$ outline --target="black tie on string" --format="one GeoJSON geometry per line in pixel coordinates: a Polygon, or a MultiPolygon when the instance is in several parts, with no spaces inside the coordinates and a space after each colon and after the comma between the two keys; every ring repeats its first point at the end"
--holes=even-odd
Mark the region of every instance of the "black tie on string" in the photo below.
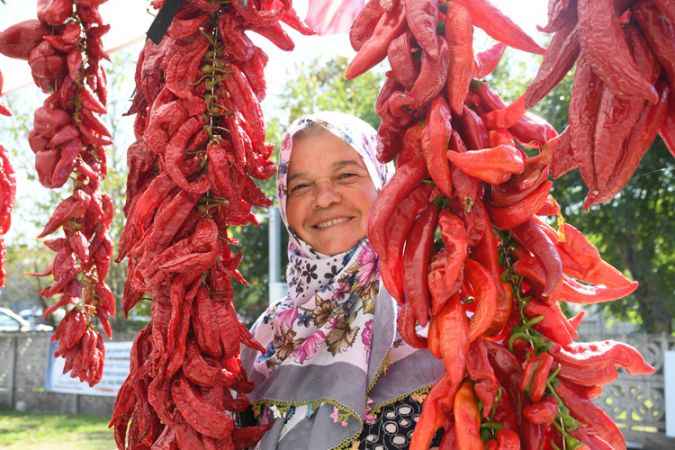
{"type": "Polygon", "coordinates": [[[177,12],[183,4],[184,0],[166,0],[163,6],[155,18],[147,32],[147,37],[152,40],[155,44],[159,44],[166,33],[177,12]]]}

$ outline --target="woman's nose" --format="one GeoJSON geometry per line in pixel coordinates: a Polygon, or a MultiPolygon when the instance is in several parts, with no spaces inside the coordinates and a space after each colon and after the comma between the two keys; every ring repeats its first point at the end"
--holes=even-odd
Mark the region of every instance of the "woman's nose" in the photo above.
{"type": "Polygon", "coordinates": [[[329,181],[325,181],[316,184],[315,189],[315,208],[325,208],[331,206],[331,205],[340,201],[340,196],[333,184],[329,181]]]}

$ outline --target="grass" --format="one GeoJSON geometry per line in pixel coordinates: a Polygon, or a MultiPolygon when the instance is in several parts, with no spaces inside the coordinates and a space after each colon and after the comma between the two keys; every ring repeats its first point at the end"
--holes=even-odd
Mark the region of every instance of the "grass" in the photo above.
{"type": "Polygon", "coordinates": [[[107,418],[81,415],[75,416],[60,414],[32,413],[19,413],[15,411],[0,409],[0,450],[57,450],[66,449],[89,450],[115,450],[115,446],[111,430],[107,428],[107,418]]]}

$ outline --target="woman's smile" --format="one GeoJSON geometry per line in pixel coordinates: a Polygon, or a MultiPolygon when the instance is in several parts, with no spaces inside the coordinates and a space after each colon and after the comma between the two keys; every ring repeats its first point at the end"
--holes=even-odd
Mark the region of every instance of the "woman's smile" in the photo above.
{"type": "Polygon", "coordinates": [[[353,220],[353,217],[338,217],[324,221],[312,226],[319,231],[323,231],[327,229],[335,227],[335,226],[347,224],[353,220]]]}

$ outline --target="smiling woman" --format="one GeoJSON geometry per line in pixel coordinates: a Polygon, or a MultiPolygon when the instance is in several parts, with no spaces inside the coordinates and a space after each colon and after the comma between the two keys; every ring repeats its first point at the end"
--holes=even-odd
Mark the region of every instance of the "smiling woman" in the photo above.
{"type": "Polygon", "coordinates": [[[289,228],[318,252],[332,256],[346,251],[366,236],[369,209],[375,200],[377,193],[364,162],[359,154],[348,144],[319,125],[303,130],[294,136],[293,151],[289,166],[287,193],[288,197],[286,210],[289,228]]]}
{"type": "Polygon", "coordinates": [[[380,283],[378,259],[367,238],[368,212],[391,174],[391,168],[376,160],[377,133],[371,126],[353,116],[335,112],[322,112],[303,117],[290,126],[284,137],[279,160],[277,191],[281,214],[289,232],[288,296],[270,307],[253,325],[253,335],[266,348],[263,354],[242,349],[242,362],[255,386],[249,397],[256,406],[255,423],[271,426],[258,445],[259,449],[344,449],[407,448],[424,393],[442,374],[442,365],[427,351],[409,347],[396,333],[397,305],[380,283]]]}

